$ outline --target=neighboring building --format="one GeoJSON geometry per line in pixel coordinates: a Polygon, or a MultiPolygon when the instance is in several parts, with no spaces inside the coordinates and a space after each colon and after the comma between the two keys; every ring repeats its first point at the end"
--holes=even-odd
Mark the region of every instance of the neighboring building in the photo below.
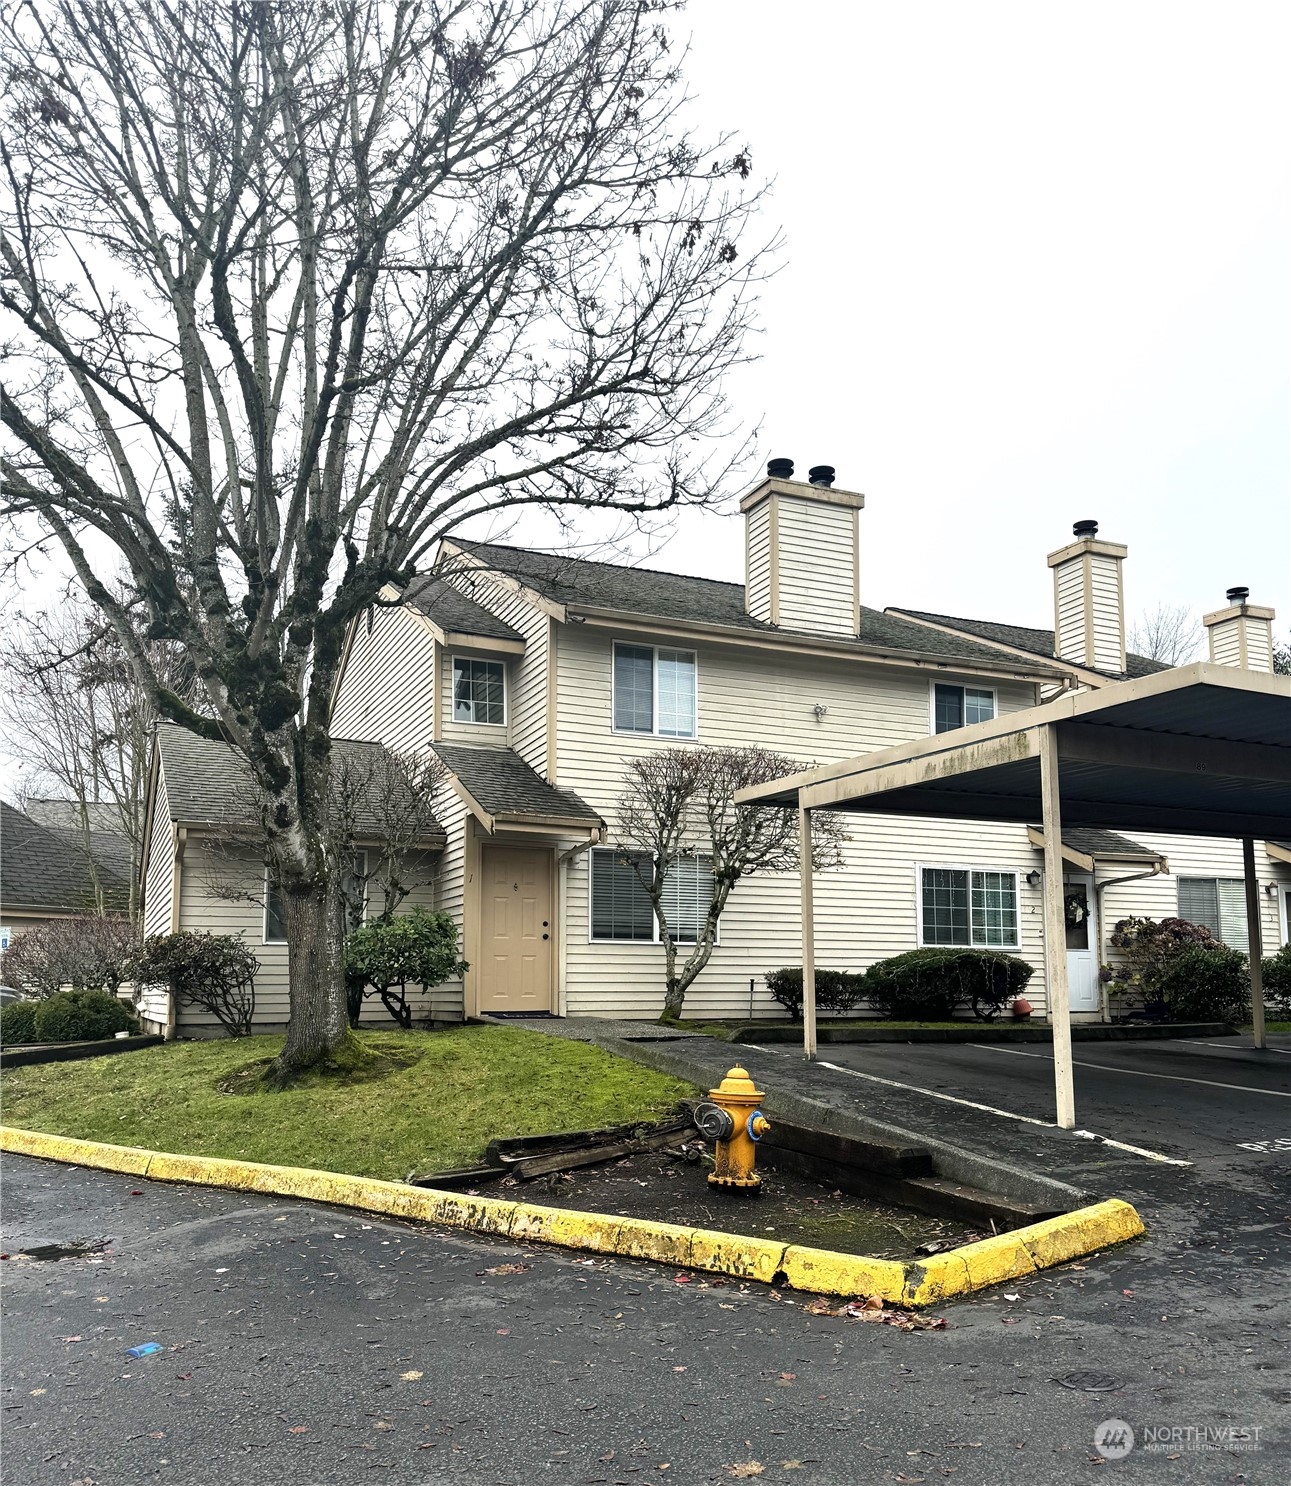
{"type": "MultiPolygon", "coordinates": [[[[1053,555],[1056,632],[863,605],[858,557],[864,497],[832,488],[832,470],[816,470],[805,484],[777,461],[745,500],[746,586],[462,540],[445,542],[434,571],[354,624],[333,706],[336,731],[408,752],[434,748],[452,773],[460,805],[442,818],[447,838],[434,899],[460,921],[469,972],[463,986],[440,988],[456,1016],[502,1010],[655,1017],[662,1003],[662,959],[648,902],[615,844],[615,809],[629,763],[644,752],[688,744],[761,744],[803,762],[826,763],[1031,706],[1066,687],[1095,687],[1165,668],[1124,648],[1123,546],[1099,540],[1091,522],[1053,555]]],[[[973,943],[1019,952],[1037,968],[1028,998],[1044,1008],[1040,833],[1006,824],[853,817],[845,867],[817,878],[817,963],[851,970],[924,943],[973,943]]],[[[1244,948],[1244,924],[1233,908],[1242,870],[1236,842],[1156,837],[1138,843],[1108,832],[1070,831],[1066,837],[1073,1014],[1090,1020],[1107,1014],[1097,974],[1107,925],[1129,913],[1186,914],[1244,948]]],[[[686,998],[689,1015],[726,1016],[774,1011],[762,977],[800,959],[797,876],[747,878],[731,897],[715,955],[686,998]]],[[[1242,599],[1207,617],[1215,658],[1257,665],[1270,615],[1242,599]]],[[[1267,948],[1282,940],[1291,863],[1271,847],[1260,858],[1267,948]]],[[[684,863],[673,886],[675,923],[697,918],[706,897],[704,861],[684,863]]]]}
{"type": "Polygon", "coordinates": [[[0,802],[0,923],[13,934],[47,920],[103,911],[112,914],[125,914],[129,909],[130,846],[123,837],[95,830],[88,838],[80,828],[47,825],[6,804],[0,802]]]}
{"type": "MultiPolygon", "coordinates": [[[[268,878],[256,797],[247,762],[228,745],[196,736],[176,725],[158,727],[149,770],[143,862],[143,931],[148,935],[189,930],[241,935],[260,961],[256,982],[256,1031],[283,1030],[288,1016],[287,943],[280,896],[268,878]]],[[[381,910],[373,901],[375,868],[369,856],[383,852],[390,818],[378,797],[389,778],[389,752],[377,744],[337,740],[333,758],[351,787],[352,846],[361,856],[355,870],[366,882],[364,913],[381,910]]],[[[188,1005],[174,1006],[166,987],[141,987],[139,1006],[145,1029],[199,1036],[219,1031],[214,1017],[188,1005]]],[[[439,822],[422,819],[407,867],[412,890],[401,907],[433,906],[439,855],[446,839],[439,822]]],[[[419,1021],[460,1019],[460,994],[453,990],[409,988],[409,1000],[419,1021]]],[[[364,1014],[376,1021],[388,1020],[379,1004],[368,1002],[364,1014]]]]}

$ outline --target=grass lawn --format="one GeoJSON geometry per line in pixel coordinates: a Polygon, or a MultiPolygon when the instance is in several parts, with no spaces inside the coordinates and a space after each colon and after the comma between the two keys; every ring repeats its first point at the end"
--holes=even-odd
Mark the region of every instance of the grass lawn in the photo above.
{"type": "Polygon", "coordinates": [[[350,1080],[304,1080],[283,1093],[261,1092],[255,1076],[282,1043],[279,1037],[178,1042],[125,1054],[13,1069],[0,1075],[0,1112],[6,1124],[136,1147],[325,1169],[387,1179],[473,1164],[493,1138],[606,1126],[661,1117],[694,1091],[687,1084],[585,1044],[508,1027],[473,1027],[431,1032],[362,1032],[359,1036],[381,1059],[376,1071],[350,1080]]]}

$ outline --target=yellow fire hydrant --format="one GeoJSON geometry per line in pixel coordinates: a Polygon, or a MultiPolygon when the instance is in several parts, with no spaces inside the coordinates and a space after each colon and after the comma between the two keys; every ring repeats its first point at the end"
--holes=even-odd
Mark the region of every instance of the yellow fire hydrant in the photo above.
{"type": "Polygon", "coordinates": [[[708,1177],[709,1185],[756,1194],[762,1179],[755,1169],[756,1145],[771,1127],[759,1108],[762,1096],[744,1067],[736,1066],[729,1071],[718,1087],[709,1091],[711,1102],[699,1105],[695,1112],[695,1123],[701,1134],[715,1142],[715,1167],[708,1177]]]}

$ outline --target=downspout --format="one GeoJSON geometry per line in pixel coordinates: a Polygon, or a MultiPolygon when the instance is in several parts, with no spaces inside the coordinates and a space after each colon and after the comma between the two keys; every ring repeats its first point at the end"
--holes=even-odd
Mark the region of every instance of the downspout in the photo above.
{"type": "Polygon", "coordinates": [[[1098,958],[1100,999],[1104,1021],[1110,1023],[1110,997],[1101,976],[1101,970],[1104,963],[1105,929],[1103,910],[1103,892],[1108,887],[1169,873],[1168,858],[1158,858],[1152,867],[1144,871],[1098,882],[1096,868],[1094,876],[1095,908],[1098,928],[1098,958]]]}

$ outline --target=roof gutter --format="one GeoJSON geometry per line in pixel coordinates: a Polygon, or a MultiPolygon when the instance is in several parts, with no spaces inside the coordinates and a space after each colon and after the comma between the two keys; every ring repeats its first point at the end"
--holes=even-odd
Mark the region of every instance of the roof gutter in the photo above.
{"type": "Polygon", "coordinates": [[[788,632],[752,630],[740,626],[706,623],[689,624],[664,617],[604,608],[582,606],[565,610],[567,622],[589,624],[602,628],[635,629],[687,639],[715,638],[733,644],[835,658],[850,658],[867,663],[943,673],[985,675],[1030,682],[1050,682],[1070,686],[1072,673],[1043,665],[1021,668],[990,659],[974,657],[948,657],[941,654],[868,644],[864,641],[792,634],[788,632]]]}

